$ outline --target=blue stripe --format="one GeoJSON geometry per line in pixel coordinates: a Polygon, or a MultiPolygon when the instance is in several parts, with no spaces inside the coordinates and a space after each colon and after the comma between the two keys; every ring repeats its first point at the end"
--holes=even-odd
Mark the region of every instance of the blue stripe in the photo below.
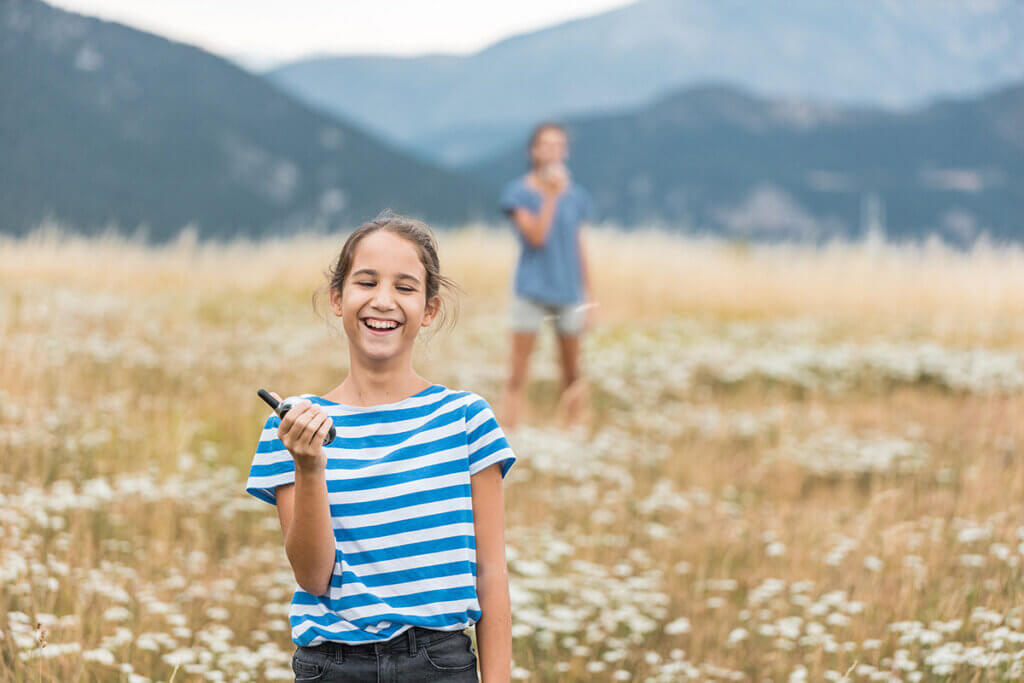
{"type": "Polygon", "coordinates": [[[276,498],[267,491],[266,489],[253,487],[247,487],[246,492],[255,497],[268,503],[276,505],[276,498]]]}
{"type": "MultiPolygon", "coordinates": [[[[343,634],[336,633],[314,626],[308,629],[297,639],[292,639],[296,644],[305,646],[312,642],[318,635],[330,640],[344,639],[344,642],[353,643],[378,642],[389,639],[397,630],[405,625],[396,623],[391,626],[374,634],[359,630],[347,631],[343,634]]],[[[293,628],[305,622],[306,617],[297,618],[293,617],[289,619],[293,628]]],[[[339,620],[330,624],[339,623],[348,623],[339,620]]]]}
{"type": "Polygon", "coordinates": [[[503,437],[499,437],[490,443],[470,455],[470,462],[474,464],[494,453],[504,450],[510,450],[509,444],[503,437]]]}
{"type": "Polygon", "coordinates": [[[448,602],[458,600],[472,600],[476,598],[476,588],[472,585],[454,587],[418,592],[405,595],[389,596],[381,598],[370,593],[362,593],[354,595],[349,595],[334,599],[312,596],[306,593],[296,594],[291,604],[308,605],[320,604],[335,612],[373,605],[384,605],[390,608],[407,608],[437,602],[448,602]]]}
{"type": "Polygon", "coordinates": [[[334,530],[335,540],[341,542],[384,537],[407,532],[427,529],[460,523],[473,523],[473,517],[472,510],[464,509],[400,520],[394,522],[351,528],[338,528],[334,530]]]}
{"type": "MultiPolygon", "coordinates": [[[[331,451],[333,446],[326,449],[328,470],[353,470],[386,463],[399,462],[465,446],[465,436],[461,432],[453,435],[420,444],[398,448],[379,458],[342,458],[334,457],[331,451]]],[[[254,464],[250,470],[250,477],[272,476],[278,474],[294,471],[294,462],[287,450],[284,460],[263,464],[254,464]]],[[[268,452],[284,449],[280,441],[276,440],[260,443],[281,444],[280,448],[268,448],[268,452]]]]}
{"type": "Polygon", "coordinates": [[[288,452],[283,443],[277,437],[272,439],[262,440],[257,444],[256,453],[266,453],[280,451],[288,452]]]}
{"type": "Polygon", "coordinates": [[[488,418],[467,436],[467,441],[471,451],[473,448],[473,444],[483,437],[496,429],[501,429],[494,418],[488,418]]]}
{"type": "Polygon", "coordinates": [[[383,457],[371,459],[334,458],[329,448],[325,453],[328,455],[327,469],[358,469],[370,466],[410,459],[456,448],[465,444],[465,440],[462,432],[431,441],[395,449],[383,457]]]}
{"type": "Polygon", "coordinates": [[[417,542],[384,548],[354,553],[346,553],[342,555],[343,562],[351,566],[381,562],[413,556],[467,548],[475,549],[475,537],[471,535],[458,535],[450,537],[417,542]]]}
{"type": "Polygon", "coordinates": [[[340,588],[345,584],[353,584],[358,583],[369,588],[458,575],[465,574],[476,576],[476,564],[468,561],[458,561],[375,574],[359,575],[350,571],[332,575],[331,586],[335,588],[340,588]]]}
{"type": "Polygon", "coordinates": [[[360,627],[372,626],[383,620],[397,621],[401,619],[401,623],[428,628],[433,628],[439,630],[471,620],[478,621],[482,613],[478,610],[469,609],[463,612],[459,612],[428,616],[403,615],[398,613],[390,613],[354,620],[350,622],[360,627]]]}
{"type": "Polygon", "coordinates": [[[463,420],[462,410],[453,410],[434,417],[420,425],[408,430],[387,434],[377,434],[358,437],[344,437],[339,435],[328,448],[357,449],[364,449],[390,447],[398,445],[420,432],[442,427],[463,420]]]}
{"type": "MultiPolygon", "coordinates": [[[[462,419],[463,411],[458,408],[441,414],[409,430],[388,434],[380,434],[361,437],[344,437],[340,435],[340,428],[405,420],[414,417],[409,416],[398,419],[382,419],[382,416],[389,416],[395,413],[418,411],[424,413],[419,417],[425,417],[440,407],[456,399],[458,395],[451,395],[431,405],[421,408],[374,412],[364,414],[331,416],[332,421],[339,433],[328,449],[362,449],[392,446],[400,443],[418,432],[445,426],[462,419]],[[349,418],[359,417],[363,423],[353,423],[349,418]]],[[[286,449],[280,439],[276,438],[261,440],[257,445],[257,453],[272,452],[286,449]]],[[[273,416],[263,428],[267,429],[279,426],[279,418],[273,416]]]]}
{"type": "MultiPolygon", "coordinates": [[[[383,621],[401,622],[379,633],[383,637],[363,638],[353,633],[346,633],[343,637],[355,640],[386,640],[388,631],[392,633],[403,625],[411,625],[429,628],[441,629],[469,621],[478,621],[481,615],[480,610],[465,610],[467,611],[427,616],[417,616],[394,613],[386,613],[349,621],[344,620],[334,614],[330,613],[323,615],[301,615],[291,616],[289,620],[293,628],[303,623],[312,623],[325,626],[342,623],[349,624],[362,628],[366,626],[373,626],[383,621]]],[[[338,638],[339,634],[330,634],[325,631],[321,631],[321,635],[330,638],[338,638]]]]}
{"type": "Polygon", "coordinates": [[[467,483],[423,491],[417,491],[407,494],[365,502],[331,504],[330,508],[332,517],[337,517],[378,513],[423,504],[458,498],[471,498],[471,486],[467,483]]]}
{"type": "Polygon", "coordinates": [[[359,491],[390,486],[462,472],[468,472],[466,459],[460,458],[447,462],[443,462],[402,472],[398,472],[357,478],[335,479],[329,479],[325,482],[329,493],[359,491]]]}
{"type": "Polygon", "coordinates": [[[290,455],[282,460],[267,464],[257,465],[255,464],[251,467],[249,477],[264,477],[277,475],[294,472],[294,461],[290,455]]]}
{"type": "Polygon", "coordinates": [[[484,400],[477,400],[468,405],[467,404],[465,415],[467,422],[471,421],[474,417],[482,411],[490,408],[484,400]]]}

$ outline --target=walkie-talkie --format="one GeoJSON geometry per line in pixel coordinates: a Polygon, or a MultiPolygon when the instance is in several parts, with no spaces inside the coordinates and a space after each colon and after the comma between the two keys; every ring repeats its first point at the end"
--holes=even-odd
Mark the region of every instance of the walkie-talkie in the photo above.
{"type": "MultiPolygon", "coordinates": [[[[268,392],[264,389],[260,388],[257,392],[260,398],[270,406],[280,418],[284,418],[285,415],[302,397],[295,396],[286,398],[279,402],[268,392]]],[[[323,445],[328,445],[336,438],[336,430],[334,425],[332,424],[323,445]]]]}

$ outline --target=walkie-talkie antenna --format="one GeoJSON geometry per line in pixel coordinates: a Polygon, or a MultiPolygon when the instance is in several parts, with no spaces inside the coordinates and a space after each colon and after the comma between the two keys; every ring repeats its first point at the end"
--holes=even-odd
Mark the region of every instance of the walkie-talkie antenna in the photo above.
{"type": "MultiPolygon", "coordinates": [[[[280,418],[284,418],[285,414],[291,409],[296,401],[300,400],[299,397],[289,397],[280,402],[264,389],[260,388],[257,391],[258,396],[271,407],[280,418]]],[[[329,431],[324,441],[325,446],[330,444],[336,438],[336,429],[332,421],[329,431]]]]}
{"type": "Polygon", "coordinates": [[[279,405],[279,401],[272,396],[269,392],[262,388],[257,391],[258,396],[272,408],[276,413],[279,405]]]}

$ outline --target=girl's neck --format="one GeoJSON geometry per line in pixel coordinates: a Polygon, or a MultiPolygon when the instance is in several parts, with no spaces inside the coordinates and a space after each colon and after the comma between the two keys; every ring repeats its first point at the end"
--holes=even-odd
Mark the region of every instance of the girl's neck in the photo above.
{"type": "Polygon", "coordinates": [[[393,368],[377,369],[353,364],[344,381],[324,398],[342,404],[362,407],[393,403],[418,393],[430,387],[431,383],[418,375],[410,366],[399,370],[393,368]]]}

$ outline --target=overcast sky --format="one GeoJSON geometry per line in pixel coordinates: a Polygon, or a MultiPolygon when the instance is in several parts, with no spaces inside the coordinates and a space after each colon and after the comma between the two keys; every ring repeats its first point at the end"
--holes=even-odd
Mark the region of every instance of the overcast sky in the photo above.
{"type": "Polygon", "coordinates": [[[463,54],[473,52],[507,36],[629,4],[631,0],[517,0],[513,2],[486,2],[479,0],[398,0],[292,0],[288,4],[262,0],[49,0],[52,4],[78,12],[120,22],[200,47],[254,66],[264,66],[312,54],[380,54],[413,55],[438,52],[463,54]]]}

